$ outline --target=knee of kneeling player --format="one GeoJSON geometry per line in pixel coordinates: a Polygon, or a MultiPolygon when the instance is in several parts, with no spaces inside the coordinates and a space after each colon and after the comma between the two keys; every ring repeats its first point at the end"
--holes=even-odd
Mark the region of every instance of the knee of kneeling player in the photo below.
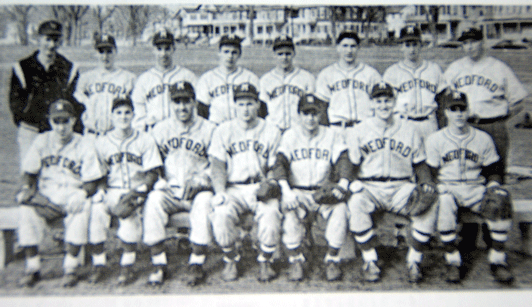
{"type": "Polygon", "coordinates": [[[497,204],[493,203],[489,206],[484,206],[486,207],[481,206],[481,211],[480,213],[485,219],[494,223],[500,221],[511,220],[513,211],[512,208],[511,203],[507,202],[508,203],[499,203],[497,204]]]}

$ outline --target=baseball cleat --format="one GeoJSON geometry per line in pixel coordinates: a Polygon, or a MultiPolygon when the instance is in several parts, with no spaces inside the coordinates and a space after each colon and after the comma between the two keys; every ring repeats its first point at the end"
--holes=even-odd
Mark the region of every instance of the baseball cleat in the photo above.
{"type": "Polygon", "coordinates": [[[166,276],[165,270],[164,266],[157,266],[153,269],[155,270],[150,274],[148,278],[148,282],[147,282],[149,286],[154,286],[154,287],[162,285],[166,276]]]}
{"type": "Polygon", "coordinates": [[[304,277],[304,274],[303,261],[299,260],[296,260],[296,261],[290,264],[288,280],[291,281],[302,281],[304,277]]]}
{"type": "Polygon", "coordinates": [[[414,262],[408,264],[408,281],[411,283],[417,283],[421,281],[422,279],[422,273],[418,263],[414,262]]]}
{"type": "Polygon", "coordinates": [[[206,277],[206,273],[203,269],[202,265],[196,264],[191,264],[188,269],[188,273],[186,277],[186,282],[188,286],[195,286],[200,284],[204,281],[206,277]]]}
{"type": "Polygon", "coordinates": [[[105,266],[97,265],[99,266],[94,266],[92,269],[91,274],[88,280],[90,284],[95,284],[99,282],[104,278],[105,274],[105,266]]]}
{"type": "Polygon", "coordinates": [[[333,261],[328,261],[326,264],[326,277],[327,281],[337,281],[341,279],[342,272],[341,271],[339,267],[338,263],[337,263],[333,261]]]}
{"type": "Polygon", "coordinates": [[[259,262],[259,273],[258,280],[261,282],[266,282],[270,281],[276,277],[277,276],[276,272],[272,269],[271,264],[268,260],[263,262],[259,262]]]}
{"type": "Polygon", "coordinates": [[[67,273],[69,274],[65,274],[62,279],[62,286],[65,288],[71,288],[77,285],[78,281],[78,276],[74,273],[67,273]]]}
{"type": "Polygon", "coordinates": [[[491,272],[496,281],[500,282],[501,283],[509,283],[513,281],[513,276],[508,265],[502,264],[491,264],[490,269],[491,267],[491,272]]]}
{"type": "Polygon", "coordinates": [[[19,282],[19,286],[22,287],[32,287],[41,279],[40,274],[40,272],[36,272],[28,274],[27,274],[20,279],[19,282]]]}
{"type": "Polygon", "coordinates": [[[234,281],[238,278],[238,274],[237,261],[231,260],[233,261],[226,261],[222,272],[222,278],[223,280],[228,282],[230,281],[234,281]]]}
{"type": "Polygon", "coordinates": [[[134,281],[135,277],[134,270],[133,272],[132,266],[124,266],[122,267],[121,267],[119,276],[117,280],[118,281],[118,285],[124,286],[129,284],[134,281]]]}
{"type": "Polygon", "coordinates": [[[372,261],[364,263],[362,271],[363,272],[364,280],[370,282],[376,282],[380,280],[380,270],[375,261],[372,261]]]}
{"type": "Polygon", "coordinates": [[[458,283],[461,281],[460,274],[460,269],[458,266],[454,265],[449,265],[448,263],[447,267],[446,276],[446,281],[450,283],[458,283]]]}

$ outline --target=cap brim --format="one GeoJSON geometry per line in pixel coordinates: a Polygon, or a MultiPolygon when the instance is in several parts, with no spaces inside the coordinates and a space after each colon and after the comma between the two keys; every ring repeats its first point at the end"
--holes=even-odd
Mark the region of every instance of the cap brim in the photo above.
{"type": "Polygon", "coordinates": [[[52,119],[55,118],[62,118],[73,117],[74,115],[66,111],[59,111],[61,112],[56,112],[52,114],[48,114],[50,115],[48,117],[52,119]]]}
{"type": "Polygon", "coordinates": [[[446,109],[450,108],[454,106],[462,106],[467,108],[467,103],[463,102],[465,101],[460,101],[454,100],[453,101],[449,101],[445,103],[445,107],[446,109]]]}
{"type": "Polygon", "coordinates": [[[258,97],[252,94],[241,94],[239,95],[235,95],[234,98],[235,102],[237,99],[246,98],[250,98],[256,100],[258,100],[258,97]]]}
{"type": "Polygon", "coordinates": [[[171,95],[171,99],[174,100],[186,98],[187,99],[195,99],[195,97],[193,95],[185,93],[182,93],[171,95]]]}
{"type": "Polygon", "coordinates": [[[392,98],[394,97],[394,94],[388,91],[377,91],[379,92],[372,93],[371,98],[376,98],[384,96],[392,98]]]}
{"type": "Polygon", "coordinates": [[[116,48],[116,46],[110,43],[100,43],[95,46],[96,49],[111,48],[116,48]]]}

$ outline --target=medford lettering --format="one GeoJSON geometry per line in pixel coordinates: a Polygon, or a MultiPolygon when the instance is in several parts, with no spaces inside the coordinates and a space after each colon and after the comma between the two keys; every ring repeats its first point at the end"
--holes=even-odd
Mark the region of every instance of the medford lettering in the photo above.
{"type": "Polygon", "coordinates": [[[400,154],[405,158],[410,155],[412,150],[410,146],[406,146],[403,142],[394,140],[396,139],[390,139],[385,137],[383,138],[378,138],[374,140],[369,141],[364,145],[360,147],[361,152],[366,156],[371,153],[374,153],[387,147],[392,151],[394,151],[400,154]]]}
{"type": "Polygon", "coordinates": [[[254,140],[245,140],[247,141],[243,141],[232,143],[229,148],[227,152],[231,157],[240,153],[246,152],[250,150],[250,149],[255,151],[265,159],[267,159],[269,155],[269,148],[268,148],[263,144],[258,141],[254,140]]]}
{"type": "Polygon", "coordinates": [[[277,98],[277,97],[282,95],[286,92],[301,97],[305,95],[305,91],[296,86],[287,84],[280,86],[273,89],[271,93],[268,93],[268,94],[271,100],[272,99],[277,98]]]}
{"type": "Polygon", "coordinates": [[[81,165],[79,165],[74,161],[71,160],[67,157],[59,156],[55,156],[51,155],[53,156],[48,156],[43,158],[41,161],[43,167],[60,166],[64,168],[69,169],[72,173],[76,175],[80,175],[81,165]]]}
{"type": "Polygon", "coordinates": [[[86,93],[89,96],[94,95],[92,94],[98,93],[107,92],[113,95],[126,94],[126,89],[121,86],[118,86],[113,83],[105,82],[101,83],[90,84],[86,93]]]}
{"type": "Polygon", "coordinates": [[[499,85],[493,82],[492,80],[479,75],[468,75],[459,78],[454,82],[455,88],[459,89],[466,86],[478,86],[487,88],[490,92],[495,92],[498,88],[499,90],[499,85]]]}
{"type": "Polygon", "coordinates": [[[114,154],[110,157],[109,158],[107,162],[109,165],[113,165],[118,163],[122,163],[124,160],[124,155],[126,158],[126,162],[130,163],[134,163],[140,166],[142,166],[142,157],[134,155],[130,153],[127,153],[122,152],[114,154]]]}
{"type": "Polygon", "coordinates": [[[290,162],[295,161],[304,160],[308,159],[323,160],[327,161],[330,160],[330,151],[326,149],[314,148],[299,148],[294,150],[293,150],[290,155],[290,162]]]}
{"type": "Polygon", "coordinates": [[[184,146],[185,149],[190,151],[199,156],[202,157],[206,156],[206,149],[202,143],[194,141],[195,140],[188,138],[183,137],[179,138],[173,138],[168,140],[164,145],[160,147],[160,151],[166,156],[171,149],[176,150],[184,146]]]}
{"type": "Polygon", "coordinates": [[[437,87],[437,86],[425,80],[415,78],[413,79],[408,81],[401,84],[397,89],[398,92],[403,93],[407,92],[418,87],[421,89],[425,89],[433,93],[436,93],[437,87]]]}
{"type": "Polygon", "coordinates": [[[472,161],[476,163],[478,162],[479,158],[479,154],[473,152],[467,149],[461,148],[460,149],[454,150],[447,153],[442,157],[443,162],[446,163],[452,162],[454,160],[460,159],[464,159],[472,161]]]}
{"type": "Polygon", "coordinates": [[[147,95],[146,97],[148,100],[153,99],[159,95],[163,94],[169,86],[168,84],[160,84],[153,87],[153,88],[149,90],[147,95]]]}
{"type": "Polygon", "coordinates": [[[234,91],[237,86],[237,85],[228,84],[224,84],[216,87],[211,91],[209,91],[209,95],[213,98],[220,96],[225,95],[231,90],[233,90],[234,91]]]}
{"type": "Polygon", "coordinates": [[[370,90],[368,85],[363,82],[358,80],[348,79],[344,79],[338,81],[331,85],[328,85],[329,90],[332,92],[341,91],[348,88],[357,89],[364,91],[368,94],[370,90]]]}

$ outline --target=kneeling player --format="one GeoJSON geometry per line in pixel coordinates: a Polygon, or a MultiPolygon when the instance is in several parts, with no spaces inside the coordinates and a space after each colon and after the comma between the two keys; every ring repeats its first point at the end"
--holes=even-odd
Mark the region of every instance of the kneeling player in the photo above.
{"type": "Polygon", "coordinates": [[[23,248],[26,258],[26,275],[20,281],[21,286],[33,286],[40,278],[40,258],[38,254],[38,245],[42,243],[46,222],[59,218],[63,218],[65,233],[66,252],[63,265],[64,270],[63,287],[73,287],[78,282],[77,270],[79,263],[77,257],[81,246],[87,244],[87,237],[91,203],[89,197],[96,192],[97,184],[104,176],[104,172],[99,162],[92,142],[84,142],[82,136],[72,131],[76,122],[75,111],[71,103],[65,100],[59,100],[51,104],[48,117],[52,131],[40,134],[35,140],[23,161],[24,185],[16,198],[20,206],[18,233],[19,244],[23,248]]]}
{"type": "Polygon", "coordinates": [[[166,238],[165,227],[168,223],[171,215],[181,212],[190,211],[190,240],[192,244],[192,253],[189,260],[189,273],[187,283],[192,286],[203,281],[205,277],[203,266],[206,256],[207,247],[212,241],[211,227],[208,215],[211,210],[210,205],[212,194],[211,182],[208,173],[209,163],[207,153],[215,124],[197,116],[197,104],[193,87],[189,82],[181,81],[169,87],[171,104],[174,115],[155,125],[152,132],[164,160],[164,176],[155,186],[153,191],[149,193],[144,210],[143,220],[144,226],[144,243],[150,247],[152,263],[154,267],[153,273],[149,276],[148,283],[155,286],[163,283],[166,273],[167,260],[163,245],[166,238]]]}
{"type": "Polygon", "coordinates": [[[433,206],[437,196],[431,180],[429,168],[425,164],[425,154],[417,128],[410,122],[394,115],[395,100],[393,88],[384,82],[374,86],[371,93],[372,105],[375,110],[375,117],[367,119],[346,135],[350,160],[357,170],[357,180],[351,184],[350,190],[354,193],[348,202],[350,231],[354,232],[356,242],[359,244],[364,262],[363,275],[366,281],[374,282],[380,280],[380,270],[377,264],[378,257],[375,248],[378,242],[374,232],[371,214],[378,210],[383,210],[411,217],[412,242],[407,255],[407,265],[410,282],[418,282],[423,277],[419,266],[422,259],[422,248],[429,240],[435,226],[437,206],[433,206]],[[418,184],[411,182],[415,174],[418,184]]]}
{"type": "Polygon", "coordinates": [[[260,265],[259,281],[269,281],[277,275],[271,267],[272,256],[279,241],[282,217],[278,199],[273,198],[265,202],[257,201],[256,195],[260,182],[266,178],[269,170],[274,165],[277,148],[280,137],[280,130],[276,127],[257,117],[260,105],[256,88],[249,83],[243,83],[237,87],[234,94],[236,114],[236,118],[221,124],[213,133],[212,144],[209,150],[212,166],[212,177],[215,194],[212,202],[214,209],[212,220],[213,231],[216,241],[223,249],[225,266],[222,273],[222,278],[226,281],[232,281],[238,279],[238,269],[237,265],[240,259],[240,254],[235,248],[235,242],[240,235],[236,225],[245,213],[250,212],[254,214],[254,219],[258,224],[258,238],[261,251],[258,258],[260,265]]]}
{"type": "Polygon", "coordinates": [[[123,252],[120,263],[121,269],[117,282],[121,285],[125,285],[133,281],[134,275],[132,267],[136,259],[136,245],[140,240],[142,232],[140,209],[158,177],[158,171],[163,164],[156,144],[152,136],[142,131],[132,129],[132,122],[134,115],[133,104],[130,98],[116,98],[112,104],[111,122],[114,129],[96,139],[96,149],[102,163],[108,170],[106,192],[103,201],[93,203],[91,210],[91,216],[89,230],[89,240],[92,245],[93,263],[93,272],[89,280],[92,284],[99,282],[105,274],[106,256],[104,249],[104,243],[107,238],[107,231],[110,225],[112,215],[119,217],[119,224],[117,235],[123,245],[123,252]]]}
{"type": "Polygon", "coordinates": [[[486,218],[493,242],[488,257],[494,278],[500,282],[510,282],[513,278],[506,261],[504,246],[511,228],[511,219],[512,209],[508,192],[500,187],[503,169],[492,138],[485,132],[471,126],[467,123],[468,113],[467,97],[464,93],[449,91],[443,93],[442,101],[448,121],[447,127],[429,136],[426,143],[427,163],[437,175],[439,195],[439,210],[437,226],[446,249],[445,257],[447,264],[447,282],[460,282],[460,276],[461,256],[455,245],[457,225],[457,213],[458,207],[468,208],[486,218]]]}
{"type": "Polygon", "coordinates": [[[308,213],[313,211],[327,220],[325,235],[329,248],[325,258],[327,280],[332,281],[340,279],[341,272],[338,266],[340,259],[338,253],[345,240],[347,231],[347,207],[344,199],[350,182],[345,178],[350,175],[349,170],[350,164],[343,138],[333,129],[319,125],[320,112],[323,108],[320,102],[311,95],[301,97],[298,106],[299,125],[295,125],[285,132],[281,140],[274,169],[275,176],[282,188],[282,205],[284,217],[283,226],[283,241],[288,250],[288,258],[290,263],[289,280],[299,281],[304,278],[303,264],[305,260],[300,247],[302,241],[305,235],[305,228],[302,221],[308,213]],[[326,204],[313,197],[318,189],[330,180],[330,175],[338,170],[340,178],[339,186],[332,190],[335,194],[326,204]]]}

